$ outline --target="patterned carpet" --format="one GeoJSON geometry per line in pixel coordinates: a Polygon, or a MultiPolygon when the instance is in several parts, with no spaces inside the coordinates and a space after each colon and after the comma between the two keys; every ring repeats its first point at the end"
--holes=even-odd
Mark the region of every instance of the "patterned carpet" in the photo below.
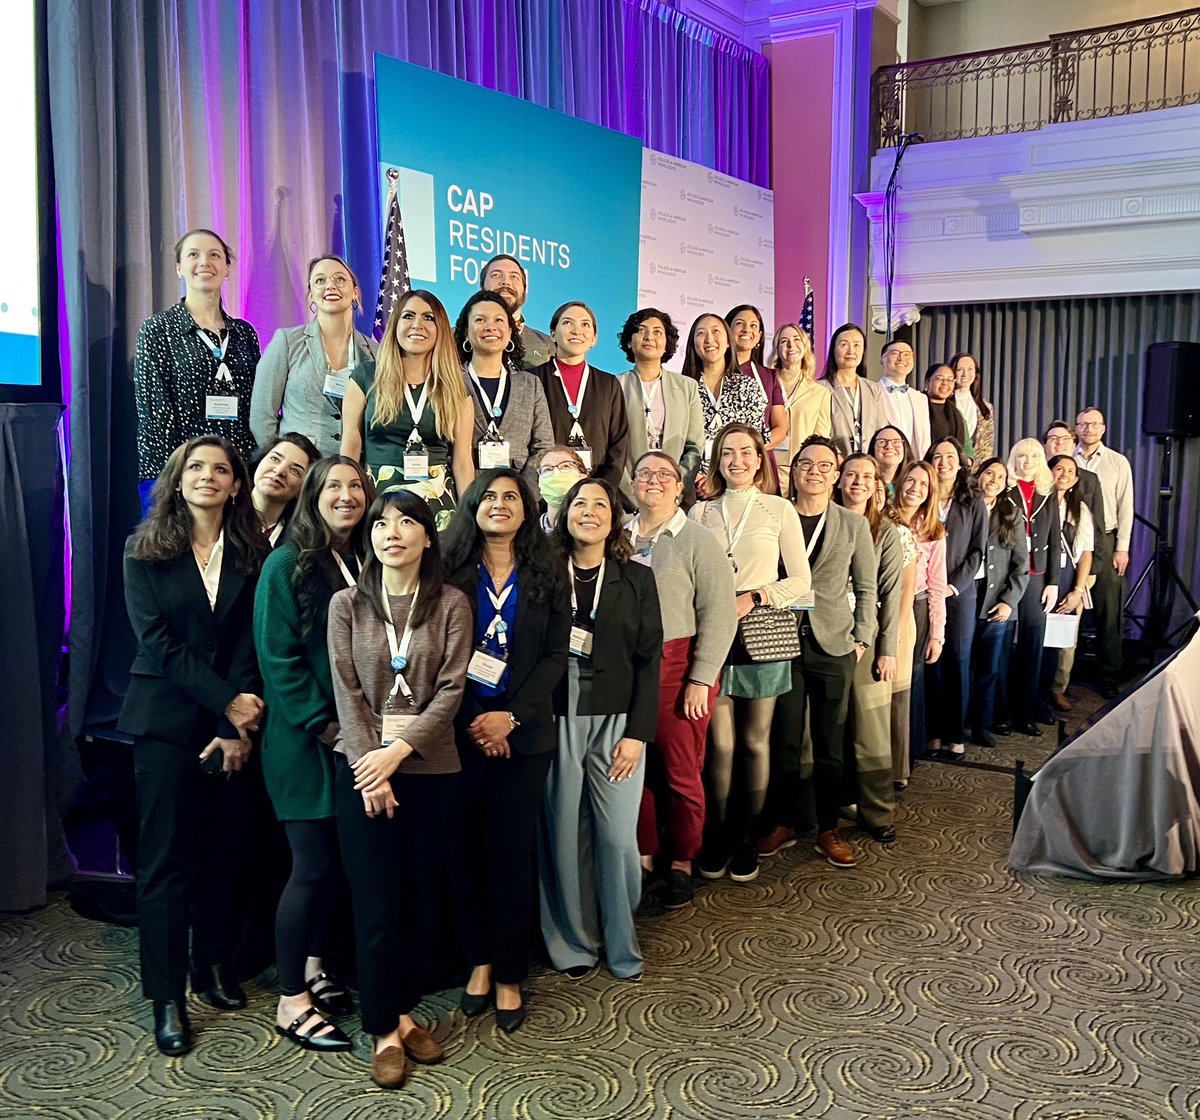
{"type": "MultiPolygon", "coordinates": [[[[490,1016],[464,1021],[452,991],[426,1003],[449,1057],[440,1067],[417,1067],[404,1091],[385,1094],[368,1081],[368,1043],[351,1020],[358,1047],[353,1055],[313,1056],[285,1043],[272,1030],[273,996],[252,986],[250,1010],[223,1016],[192,1000],[190,1009],[199,1044],[186,1058],[171,1061],[156,1054],[137,980],[135,932],[82,920],[60,898],[38,915],[0,922],[0,1117],[142,1120],[177,1118],[518,1118],[522,1120],[820,1118],[1020,1120],[1119,1120],[1200,1117],[1200,899],[1193,884],[1097,884],[1012,876],[1005,865],[1011,826],[1012,775],[932,762],[918,768],[901,806],[898,843],[886,849],[851,831],[862,855],[856,871],[833,870],[805,842],[772,858],[756,883],[704,885],[691,912],[668,914],[649,907],[639,926],[648,969],[641,984],[614,982],[602,970],[577,984],[553,973],[534,978],[528,1024],[512,1038],[497,1032],[490,1016]]],[[[1035,769],[1050,753],[1049,734],[1041,741],[1016,736],[992,753],[971,748],[970,759],[1002,765],[1023,756],[1035,769]]]]}

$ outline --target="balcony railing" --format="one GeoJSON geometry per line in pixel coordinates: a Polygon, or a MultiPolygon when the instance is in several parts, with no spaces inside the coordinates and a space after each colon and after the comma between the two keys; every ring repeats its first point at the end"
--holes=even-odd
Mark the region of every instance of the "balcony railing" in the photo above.
{"type": "Polygon", "coordinates": [[[882,67],[874,75],[872,97],[874,150],[894,146],[903,132],[918,132],[931,141],[1035,131],[1050,123],[1109,117],[1200,103],[1200,11],[1200,7],[1165,17],[1052,36],[1048,42],[882,67]]]}

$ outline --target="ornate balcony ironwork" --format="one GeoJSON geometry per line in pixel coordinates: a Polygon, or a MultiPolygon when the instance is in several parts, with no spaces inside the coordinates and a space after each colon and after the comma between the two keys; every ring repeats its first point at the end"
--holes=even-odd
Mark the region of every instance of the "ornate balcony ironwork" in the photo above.
{"type": "Polygon", "coordinates": [[[1169,16],[1052,36],[1047,42],[882,67],[875,74],[872,88],[873,150],[895,146],[902,132],[919,132],[929,141],[1035,131],[1050,123],[1101,118],[1200,103],[1200,7],[1169,16]]]}

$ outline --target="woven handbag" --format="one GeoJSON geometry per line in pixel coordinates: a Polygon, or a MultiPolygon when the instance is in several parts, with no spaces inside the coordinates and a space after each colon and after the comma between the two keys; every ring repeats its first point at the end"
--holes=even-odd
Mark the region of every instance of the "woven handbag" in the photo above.
{"type": "Polygon", "coordinates": [[[761,606],[754,608],[738,622],[738,637],[750,663],[766,663],[792,660],[800,655],[801,649],[797,614],[791,610],[761,606]]]}

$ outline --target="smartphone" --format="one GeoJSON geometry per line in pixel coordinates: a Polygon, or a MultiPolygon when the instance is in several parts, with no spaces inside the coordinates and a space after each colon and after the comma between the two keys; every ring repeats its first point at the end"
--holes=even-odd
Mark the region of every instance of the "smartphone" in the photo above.
{"type": "Polygon", "coordinates": [[[200,763],[201,771],[207,775],[221,775],[224,771],[224,764],[225,758],[223,749],[219,748],[200,763]]]}

